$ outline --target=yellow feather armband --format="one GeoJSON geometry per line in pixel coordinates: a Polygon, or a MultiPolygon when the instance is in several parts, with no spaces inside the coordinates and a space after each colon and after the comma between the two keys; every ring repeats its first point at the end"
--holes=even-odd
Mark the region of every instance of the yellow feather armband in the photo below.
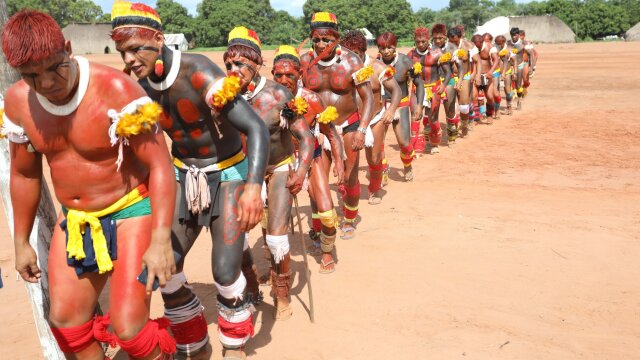
{"type": "Polygon", "coordinates": [[[517,48],[514,48],[510,51],[514,54],[517,54],[519,52],[517,48]]]}
{"type": "Polygon", "coordinates": [[[391,78],[395,75],[396,71],[394,67],[387,67],[384,72],[383,75],[383,76],[385,79],[389,79],[391,78]]]}
{"type": "Polygon", "coordinates": [[[374,72],[373,67],[369,65],[362,68],[353,74],[352,76],[356,85],[358,85],[367,81],[369,81],[374,72]]]}
{"type": "Polygon", "coordinates": [[[287,107],[291,110],[298,116],[306,114],[308,111],[308,106],[309,106],[306,100],[301,96],[297,96],[286,104],[287,107]]]}
{"type": "Polygon", "coordinates": [[[468,52],[464,49],[458,49],[456,52],[456,56],[460,59],[466,60],[468,56],[468,52]]]}
{"type": "Polygon", "coordinates": [[[337,109],[333,106],[328,106],[323,112],[318,115],[318,122],[323,124],[327,124],[332,122],[336,120],[338,118],[338,114],[337,109]]]}
{"type": "Polygon", "coordinates": [[[123,113],[116,125],[115,132],[117,136],[125,138],[147,132],[151,132],[153,127],[158,121],[162,112],[162,108],[158,103],[152,102],[148,102],[138,107],[136,112],[132,113],[123,113]]]}
{"type": "Polygon", "coordinates": [[[499,56],[502,57],[506,56],[508,55],[508,51],[505,47],[505,49],[503,49],[499,52],[499,56]]]}
{"type": "Polygon", "coordinates": [[[445,53],[441,55],[439,59],[439,63],[442,64],[450,62],[452,58],[452,54],[449,52],[445,52],[445,53]]]}
{"type": "Polygon", "coordinates": [[[418,62],[415,62],[412,69],[412,73],[413,77],[417,77],[421,75],[422,73],[422,64],[418,62]]]}
{"type": "Polygon", "coordinates": [[[112,122],[108,132],[112,147],[119,143],[119,149],[118,158],[116,162],[118,171],[123,160],[123,146],[129,145],[129,137],[148,132],[157,131],[157,124],[163,111],[161,106],[150,98],[146,96],[135,100],[123,108],[120,113],[113,109],[108,110],[107,115],[111,118],[112,122]]]}
{"type": "Polygon", "coordinates": [[[206,97],[207,101],[212,109],[219,112],[226,105],[234,100],[240,91],[240,78],[236,75],[231,75],[219,80],[211,87],[206,97]]]}

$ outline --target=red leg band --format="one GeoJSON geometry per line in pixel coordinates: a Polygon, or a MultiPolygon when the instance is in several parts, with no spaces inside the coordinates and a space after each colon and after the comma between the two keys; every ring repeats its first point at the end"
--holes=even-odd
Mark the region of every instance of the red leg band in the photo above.
{"type": "Polygon", "coordinates": [[[208,330],[206,320],[202,311],[200,314],[186,321],[179,323],[171,323],[170,327],[177,344],[185,345],[194,344],[202,341],[208,334],[208,330]]]}
{"type": "Polygon", "coordinates": [[[430,127],[429,140],[432,145],[438,145],[441,143],[442,137],[440,123],[437,121],[430,124],[430,127]]]}
{"type": "Polygon", "coordinates": [[[400,147],[401,153],[400,155],[402,163],[406,166],[410,165],[413,159],[414,155],[414,151],[411,145],[406,147],[400,147]]]}
{"type": "Polygon", "coordinates": [[[148,356],[158,345],[162,353],[167,354],[172,354],[176,352],[176,343],[167,330],[170,324],[169,320],[163,317],[161,318],[147,321],[145,325],[135,337],[129,340],[124,340],[118,339],[117,341],[121,348],[131,356],[137,358],[142,358],[148,356]]]}
{"type": "Polygon", "coordinates": [[[95,341],[93,328],[94,318],[81,325],[68,328],[58,328],[52,327],[51,330],[59,346],[63,353],[78,353],[85,349],[95,341]]]}
{"type": "Polygon", "coordinates": [[[312,226],[313,230],[317,232],[321,231],[322,225],[321,220],[318,218],[313,218],[312,221],[312,226]]]}
{"type": "Polygon", "coordinates": [[[369,167],[370,179],[370,183],[368,188],[370,193],[376,192],[377,191],[381,188],[382,178],[382,172],[384,167],[382,163],[380,163],[369,167]]]}
{"type": "Polygon", "coordinates": [[[344,217],[346,222],[354,222],[357,217],[358,213],[358,209],[350,209],[345,207],[344,209],[343,207],[344,217]]]}
{"type": "Polygon", "coordinates": [[[359,198],[360,194],[360,184],[358,180],[353,186],[345,185],[345,193],[346,197],[357,198],[359,198]]]}
{"type": "Polygon", "coordinates": [[[423,126],[423,128],[426,128],[428,125],[430,121],[429,122],[429,117],[427,116],[423,116],[422,122],[423,126]]]}
{"type": "Polygon", "coordinates": [[[225,337],[233,339],[243,339],[249,336],[253,337],[254,333],[254,327],[251,315],[246,320],[239,322],[230,322],[225,319],[219,315],[218,318],[218,329],[225,337]]]}
{"type": "Polygon", "coordinates": [[[418,121],[411,121],[411,132],[412,136],[418,133],[420,129],[420,122],[418,121]]]}

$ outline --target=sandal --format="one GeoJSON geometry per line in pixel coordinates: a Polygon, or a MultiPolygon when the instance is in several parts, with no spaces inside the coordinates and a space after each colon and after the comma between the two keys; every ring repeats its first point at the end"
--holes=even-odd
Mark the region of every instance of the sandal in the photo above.
{"type": "Polygon", "coordinates": [[[344,240],[349,240],[354,238],[355,236],[355,227],[352,225],[343,225],[342,229],[340,230],[344,233],[339,237],[344,240]]]}
{"type": "Polygon", "coordinates": [[[320,274],[329,274],[334,272],[335,270],[335,262],[333,258],[329,261],[325,262],[324,258],[321,258],[321,265],[319,271],[320,274]],[[330,267],[329,268],[330,265],[334,265],[330,267]]]}

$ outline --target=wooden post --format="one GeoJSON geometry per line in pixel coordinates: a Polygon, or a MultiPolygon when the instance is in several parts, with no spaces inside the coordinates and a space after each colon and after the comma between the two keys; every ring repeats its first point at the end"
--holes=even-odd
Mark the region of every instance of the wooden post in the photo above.
{"type": "MultiPolygon", "coordinates": [[[[56,219],[55,209],[46,182],[43,178],[41,200],[37,210],[36,217],[29,241],[38,256],[38,264],[42,272],[41,280],[37,283],[26,283],[26,288],[31,299],[31,303],[38,335],[44,359],[61,360],[65,358],[51,332],[48,322],[50,304],[49,299],[48,274],[48,260],[49,246],[56,219]]],[[[13,214],[9,190],[10,157],[9,150],[9,142],[5,139],[0,139],[0,187],[2,194],[2,200],[10,231],[13,239],[13,214]]],[[[1,95],[15,82],[19,79],[18,73],[8,65],[4,54],[0,52],[0,105],[4,108],[1,95]]],[[[6,4],[5,0],[0,0],[0,27],[4,26],[8,19],[6,4]]]]}

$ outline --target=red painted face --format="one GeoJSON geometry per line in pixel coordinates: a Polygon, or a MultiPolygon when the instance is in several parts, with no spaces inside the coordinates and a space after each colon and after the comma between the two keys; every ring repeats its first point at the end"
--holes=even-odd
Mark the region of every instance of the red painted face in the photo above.
{"type": "Polygon", "coordinates": [[[40,62],[29,62],[16,68],[22,78],[29,87],[55,104],[62,104],[68,102],[74,94],[73,89],[79,75],[76,64],[69,56],[67,52],[62,52],[40,62]]]}
{"type": "Polygon", "coordinates": [[[273,64],[274,66],[272,72],[274,77],[274,81],[284,86],[290,90],[295,97],[297,90],[297,82],[300,77],[300,73],[295,67],[293,61],[287,60],[281,60],[273,64]]]}
{"type": "Polygon", "coordinates": [[[438,33],[433,35],[433,41],[434,45],[440,48],[441,48],[444,46],[447,39],[447,38],[444,34],[438,33]]]}
{"type": "MultiPolygon", "coordinates": [[[[326,32],[315,30],[311,36],[312,45],[314,50],[318,55],[322,54],[325,49],[330,46],[333,46],[337,39],[335,36],[326,32]]],[[[335,49],[329,53],[325,56],[321,57],[321,60],[329,60],[333,58],[335,53],[335,49]]]]}
{"type": "Polygon", "coordinates": [[[164,44],[162,34],[158,33],[151,39],[143,39],[136,36],[120,41],[116,42],[116,50],[120,53],[124,63],[139,79],[144,79],[153,73],[155,65],[155,61],[158,59],[159,53],[149,49],[152,48],[161,49],[164,44]]]}
{"type": "Polygon", "coordinates": [[[383,60],[387,63],[392,62],[396,54],[396,46],[389,44],[390,45],[382,46],[378,46],[379,53],[381,54],[383,60]]]}
{"type": "Polygon", "coordinates": [[[417,36],[415,37],[414,38],[414,42],[416,49],[423,53],[426,51],[429,45],[429,38],[424,36],[417,36]]]}
{"type": "Polygon", "coordinates": [[[227,75],[235,74],[240,77],[240,85],[242,90],[245,91],[247,87],[251,82],[253,78],[258,72],[258,64],[257,64],[251,60],[241,56],[236,56],[227,58],[225,62],[225,66],[227,70],[227,75]]]}

